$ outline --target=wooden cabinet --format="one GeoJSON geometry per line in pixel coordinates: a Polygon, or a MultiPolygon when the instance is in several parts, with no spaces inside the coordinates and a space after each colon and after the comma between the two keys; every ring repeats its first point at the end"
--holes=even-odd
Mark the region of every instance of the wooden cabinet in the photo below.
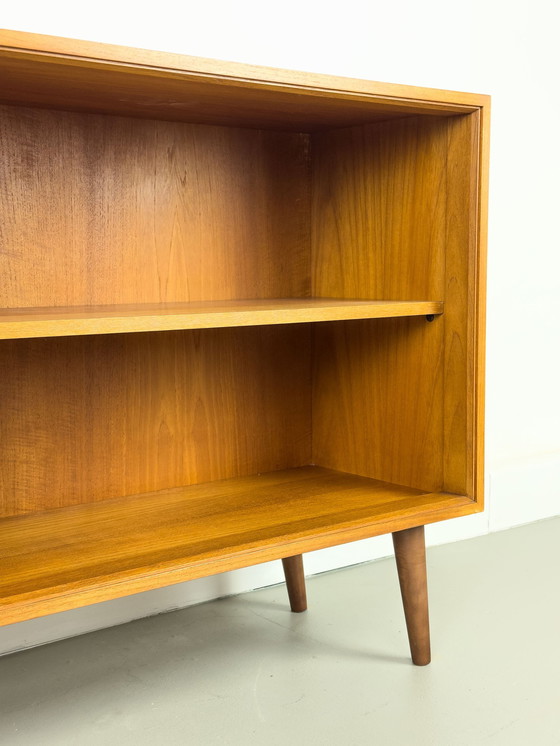
{"type": "Polygon", "coordinates": [[[484,301],[484,272],[489,98],[482,96],[283,71],[7,31],[0,33],[0,563],[0,621],[5,624],[282,557],[295,609],[303,606],[302,552],[393,531],[403,592],[416,663],[428,660],[423,525],[482,510],[484,301]]]}

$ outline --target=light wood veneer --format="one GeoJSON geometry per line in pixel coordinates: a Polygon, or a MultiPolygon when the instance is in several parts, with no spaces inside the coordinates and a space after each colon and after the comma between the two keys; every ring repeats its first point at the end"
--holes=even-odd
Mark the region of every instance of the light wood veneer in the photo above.
{"type": "Polygon", "coordinates": [[[392,318],[405,316],[438,315],[443,313],[443,303],[436,301],[408,301],[350,300],[321,298],[285,299],[220,301],[161,305],[80,307],[74,308],[33,308],[0,310],[0,339],[71,336],[174,330],[182,330],[290,324],[358,319],[392,318]]]}
{"type": "Polygon", "coordinates": [[[489,112],[488,96],[278,70],[10,31],[0,31],[0,584],[0,625],[268,560],[282,558],[293,611],[306,608],[302,552],[393,531],[413,660],[424,665],[430,658],[423,524],[480,511],[483,504],[484,324],[489,112]]]}
{"type": "Polygon", "coordinates": [[[425,510],[429,522],[463,514],[472,506],[468,498],[445,494],[431,495],[415,490],[317,467],[306,467],[204,484],[5,519],[2,523],[2,548],[0,556],[5,572],[0,583],[1,613],[5,623],[56,611],[198,577],[408,527],[419,510],[425,510]]]}

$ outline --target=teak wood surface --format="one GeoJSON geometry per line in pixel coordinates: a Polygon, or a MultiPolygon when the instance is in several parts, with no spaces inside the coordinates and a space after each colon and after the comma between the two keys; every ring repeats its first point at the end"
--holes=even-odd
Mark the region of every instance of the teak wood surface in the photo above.
{"type": "Polygon", "coordinates": [[[0,254],[1,289],[0,308],[53,307],[195,302],[234,299],[305,297],[309,295],[308,135],[199,125],[6,106],[0,108],[0,165],[2,237],[9,250],[0,254]]]}
{"type": "Polygon", "coordinates": [[[0,30],[0,589],[0,622],[6,623],[266,560],[294,557],[305,551],[479,511],[483,505],[484,317],[489,128],[489,97],[271,69],[0,30]]]}
{"type": "Polygon", "coordinates": [[[408,119],[319,133],[314,136],[314,164],[312,190],[312,294],[343,297],[445,298],[445,313],[429,327],[410,318],[388,322],[382,328],[366,324],[327,325],[316,330],[314,365],[314,463],[429,490],[443,490],[481,497],[480,487],[475,491],[472,479],[476,440],[473,434],[477,415],[472,408],[472,393],[483,386],[480,366],[474,353],[472,312],[480,281],[475,266],[477,251],[476,190],[478,186],[477,115],[467,117],[408,119]]]}
{"type": "Polygon", "coordinates": [[[445,494],[433,494],[316,467],[305,467],[107,501],[3,519],[2,526],[2,549],[0,555],[5,572],[0,576],[0,619],[4,624],[177,582],[414,526],[421,511],[427,523],[474,512],[476,505],[468,498],[445,494]]]}
{"type": "Polygon", "coordinates": [[[175,304],[150,304],[133,306],[119,305],[97,307],[0,309],[0,339],[12,339],[140,332],[291,324],[358,319],[392,318],[406,316],[437,315],[443,313],[443,303],[435,301],[400,301],[354,300],[319,298],[283,298],[279,299],[221,301],[175,304]]]}
{"type": "Polygon", "coordinates": [[[283,130],[310,131],[417,114],[451,115],[472,112],[488,102],[488,96],[274,69],[159,52],[11,31],[0,31],[0,70],[3,80],[0,100],[43,107],[117,114],[150,118],[249,127],[254,126],[283,130]]]}
{"type": "Polygon", "coordinates": [[[304,465],[311,462],[310,359],[310,329],[305,325],[132,334],[3,341],[0,359],[0,396],[2,415],[0,516],[37,511],[193,484],[304,465]]]}

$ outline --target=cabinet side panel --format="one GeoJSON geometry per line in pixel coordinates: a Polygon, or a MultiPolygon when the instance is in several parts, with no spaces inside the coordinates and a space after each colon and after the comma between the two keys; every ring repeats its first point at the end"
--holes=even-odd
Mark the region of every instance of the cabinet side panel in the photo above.
{"type": "Polygon", "coordinates": [[[442,455],[442,338],[443,326],[440,319],[428,324],[423,318],[407,318],[322,324],[315,329],[315,352],[313,406],[313,459],[317,465],[371,477],[428,491],[440,491],[442,483],[441,465],[442,455]]]}
{"type": "Polygon", "coordinates": [[[28,307],[150,303],[247,298],[305,296],[310,295],[308,135],[155,121],[0,105],[0,307],[28,307]]]}
{"type": "Polygon", "coordinates": [[[475,419],[477,375],[476,364],[475,313],[478,283],[477,270],[477,193],[479,170],[479,114],[448,119],[447,204],[447,235],[445,309],[443,320],[445,332],[444,396],[444,490],[455,493],[475,496],[475,419]]]}
{"type": "MultiPolygon", "coordinates": [[[[316,295],[404,300],[423,299],[444,300],[445,281],[447,122],[440,118],[415,118],[317,134],[312,138],[312,252],[313,290],[316,295]]],[[[316,464],[432,491],[441,489],[443,480],[443,321],[439,317],[429,324],[423,318],[326,326],[316,330],[313,406],[313,449],[316,464]]]]}
{"type": "Polygon", "coordinates": [[[314,295],[347,298],[366,298],[390,300],[444,299],[447,119],[433,117],[404,119],[396,121],[319,133],[312,137],[312,285],[314,295]]]}
{"type": "Polygon", "coordinates": [[[310,330],[308,324],[291,327],[266,327],[2,342],[0,350],[0,515],[11,515],[191,484],[309,464],[311,453],[310,426],[310,330]]]}

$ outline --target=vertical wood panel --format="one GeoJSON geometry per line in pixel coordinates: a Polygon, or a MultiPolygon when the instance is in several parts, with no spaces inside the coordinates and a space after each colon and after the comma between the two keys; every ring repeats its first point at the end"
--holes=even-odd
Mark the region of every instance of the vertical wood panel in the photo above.
{"type": "Polygon", "coordinates": [[[314,295],[402,300],[425,299],[442,300],[444,290],[443,276],[445,251],[446,168],[447,127],[445,118],[414,118],[315,134],[312,139],[313,173],[312,255],[313,289],[314,295]]]}
{"type": "MultiPolygon", "coordinates": [[[[436,301],[445,297],[446,177],[447,121],[435,118],[402,120],[314,135],[312,141],[313,168],[312,257],[314,293],[342,297],[397,299],[429,298],[436,301]]],[[[429,490],[441,490],[443,477],[443,324],[440,318],[429,324],[423,319],[326,325],[316,329],[316,356],[314,369],[313,446],[315,464],[429,490]]]]}
{"type": "Polygon", "coordinates": [[[310,351],[308,324],[291,327],[262,327],[250,329],[227,329],[3,342],[0,346],[0,515],[9,515],[151,491],[183,485],[309,464],[310,460],[310,351]]]}
{"type": "Polygon", "coordinates": [[[171,302],[241,298],[308,296],[310,292],[309,241],[309,175],[306,135],[166,122],[0,106],[0,307],[20,307],[171,302]]]}
{"type": "Polygon", "coordinates": [[[477,502],[480,509],[484,509],[484,501],[485,405],[485,367],[486,345],[486,285],[487,263],[488,218],[489,161],[490,135],[490,98],[481,107],[479,117],[479,140],[477,144],[477,160],[479,165],[477,191],[476,251],[471,264],[472,279],[470,296],[474,305],[474,313],[471,319],[474,363],[473,380],[473,410],[474,422],[473,435],[474,441],[472,465],[473,479],[473,489],[472,496],[477,502]]]}
{"type": "Polygon", "coordinates": [[[315,329],[315,351],[313,409],[313,460],[317,465],[430,491],[439,491],[442,485],[441,463],[442,443],[442,325],[439,319],[430,324],[422,318],[344,322],[318,325],[315,329]]]}
{"type": "Polygon", "coordinates": [[[476,248],[479,122],[477,114],[454,118],[448,120],[447,198],[446,277],[444,328],[445,365],[444,370],[444,488],[450,492],[474,495],[474,436],[475,414],[474,389],[475,364],[474,321],[476,287],[476,248]]]}

